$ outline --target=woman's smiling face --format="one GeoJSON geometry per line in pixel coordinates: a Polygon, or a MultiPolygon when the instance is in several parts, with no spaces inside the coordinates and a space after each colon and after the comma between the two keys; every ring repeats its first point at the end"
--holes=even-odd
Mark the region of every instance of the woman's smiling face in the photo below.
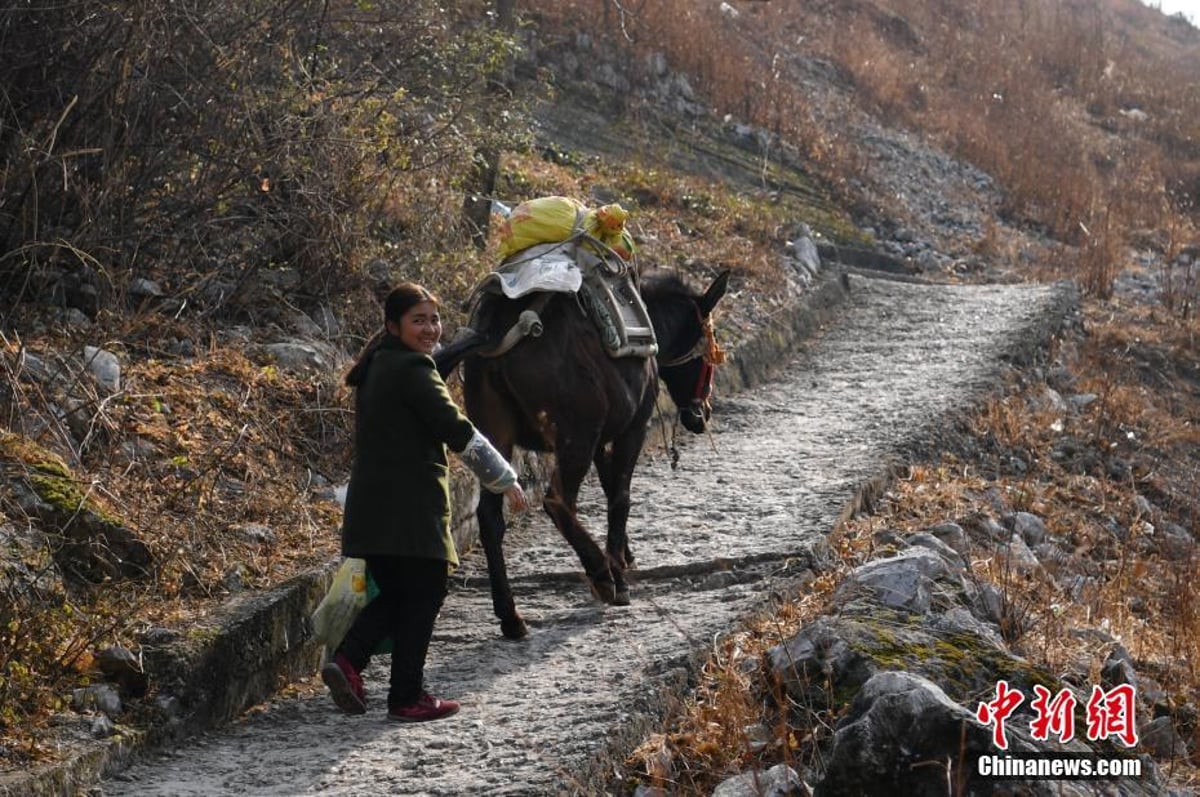
{"type": "Polygon", "coordinates": [[[393,334],[397,335],[405,345],[414,350],[431,355],[441,338],[442,328],[438,306],[433,302],[426,301],[416,304],[403,314],[399,323],[399,330],[392,329],[393,334]]]}

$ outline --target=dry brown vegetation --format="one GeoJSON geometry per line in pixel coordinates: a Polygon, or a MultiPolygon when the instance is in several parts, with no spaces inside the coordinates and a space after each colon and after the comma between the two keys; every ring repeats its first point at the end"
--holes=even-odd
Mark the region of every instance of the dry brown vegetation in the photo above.
{"type": "Polygon", "coordinates": [[[855,175],[855,143],[844,138],[835,120],[813,115],[796,63],[799,55],[834,63],[864,101],[885,120],[920,131],[997,178],[1006,190],[1005,214],[1014,221],[1043,228],[1071,249],[1061,273],[1082,280],[1095,296],[1108,296],[1116,262],[1135,233],[1171,255],[1196,238],[1196,214],[1200,196],[1200,91],[1197,86],[1196,29],[1131,0],[1006,3],[881,0],[877,2],[806,2],[802,11],[783,3],[743,3],[736,18],[725,17],[708,4],[680,2],[644,3],[622,15],[607,3],[564,3],[545,13],[562,25],[577,17],[593,30],[621,30],[635,56],[662,47],[713,99],[717,110],[757,124],[798,145],[837,187],[855,175]]]}
{"type": "MultiPolygon", "coordinates": [[[[243,325],[250,341],[285,308],[332,307],[343,319],[339,342],[352,349],[376,324],[374,260],[385,261],[387,277],[423,280],[454,305],[492,264],[491,249],[476,251],[458,214],[470,152],[495,145],[505,150],[496,193],[507,202],[554,192],[588,198],[600,189],[630,207],[642,257],[692,270],[732,267],[740,284],[770,301],[780,225],[814,218],[811,207],[670,172],[633,154],[617,162],[544,160],[525,147],[524,134],[493,138],[497,106],[464,76],[502,72],[503,39],[455,40],[490,4],[459,4],[459,17],[443,26],[432,3],[403,2],[367,19],[359,4],[332,3],[333,16],[314,22],[303,3],[266,16],[253,3],[226,17],[173,19],[153,3],[126,17],[124,61],[102,48],[118,22],[78,4],[83,34],[64,16],[49,48],[16,11],[0,11],[0,45],[28,44],[0,76],[8,90],[0,134],[0,275],[3,426],[68,461],[79,489],[146,539],[157,564],[146,580],[7,594],[0,608],[0,761],[5,767],[54,754],[42,744],[48,719],[88,674],[92,650],[112,643],[136,648],[138,634],[153,625],[178,623],[238,590],[264,588],[336,555],[337,509],[324,490],[345,475],[350,407],[334,372],[301,376],[277,369],[230,330],[243,325]],[[124,357],[123,390],[114,398],[91,393],[66,412],[25,375],[27,352],[66,360],[85,343],[110,346],[124,357]],[[49,273],[89,273],[101,296],[89,328],[70,327],[52,310],[63,294],[38,295],[39,280],[49,273]],[[413,60],[384,66],[354,33],[364,23],[388,31],[389,47],[413,60]],[[126,294],[131,275],[161,279],[170,301],[134,303],[126,294]],[[297,271],[302,290],[262,290],[263,277],[297,271]],[[207,31],[209,46],[178,47],[178,31],[207,31]],[[238,290],[204,304],[204,287],[223,280],[238,290]],[[353,54],[364,69],[347,74],[327,52],[353,54]],[[206,115],[196,103],[214,97],[225,113],[206,115]],[[72,51],[67,41],[95,41],[97,50],[72,51]],[[147,151],[173,128],[188,133],[147,151]],[[414,74],[445,79],[410,86],[414,74]]],[[[1101,397],[1073,433],[1098,445],[1123,446],[1144,467],[1124,482],[1064,474],[1046,454],[1046,428],[1024,397],[1039,386],[1024,383],[980,410],[975,432],[1035,453],[1035,466],[1017,481],[955,454],[913,467],[875,517],[853,519],[838,535],[847,567],[881,526],[902,529],[975,511],[981,495],[997,489],[1086,542],[1098,507],[1136,525],[1135,491],[1152,490],[1183,525],[1195,528],[1200,511],[1195,272],[1165,265],[1196,241],[1200,182],[1200,97],[1195,30],[1130,1],[1001,3],[922,0],[737,4],[737,19],[721,15],[715,3],[578,1],[519,8],[551,40],[585,30],[625,57],[634,86],[648,80],[646,55],[663,52],[718,112],[772,131],[803,154],[829,194],[850,209],[865,155],[833,118],[821,118],[799,80],[796,56],[825,60],[883,120],[918,130],[994,175],[1006,191],[1005,220],[1049,235],[1058,256],[1022,278],[1072,277],[1088,290],[1087,337],[1062,355],[1084,389],[1101,397]],[[1153,252],[1161,266],[1162,305],[1149,307],[1114,300],[1113,283],[1132,246],[1153,252]]],[[[690,699],[630,764],[647,782],[670,777],[681,793],[700,792],[742,766],[774,760],[804,761],[837,718],[781,709],[747,664],[821,610],[839,575],[828,572],[805,597],[720,642],[690,699]],[[743,730],[765,716],[778,741],[758,752],[743,730]]],[[[1162,683],[1196,705],[1200,674],[1175,663],[1200,661],[1200,612],[1188,573],[1130,552],[1080,610],[1107,621],[1162,683]],[[1128,612],[1131,594],[1153,613],[1128,612]]],[[[1026,607],[1030,622],[1013,644],[1052,663],[1071,654],[1053,634],[1042,584],[1008,584],[1011,606],[1026,607]]],[[[22,532],[38,525],[7,493],[0,493],[0,523],[22,532]]],[[[989,234],[974,250],[1004,262],[1007,242],[989,234]]],[[[27,453],[0,457],[5,473],[36,466],[27,453]]],[[[53,566],[43,549],[22,564],[39,573],[53,566]]],[[[632,92],[625,110],[649,115],[632,92]]]]}
{"type": "MultiPolygon", "coordinates": [[[[1043,384],[1023,385],[981,409],[974,422],[976,435],[1031,453],[1036,466],[1020,478],[981,474],[995,465],[947,455],[898,482],[878,516],[855,519],[838,532],[847,568],[881,527],[913,532],[936,522],[991,510],[988,494],[1008,495],[1013,508],[1038,512],[1081,546],[1101,545],[1102,519],[1146,529],[1138,494],[1155,496],[1173,522],[1196,529],[1200,475],[1196,444],[1200,386],[1196,367],[1195,266],[1161,269],[1162,305],[1151,308],[1113,298],[1114,279],[1129,263],[1130,248],[1149,248],[1168,264],[1187,246],[1196,251],[1200,169],[1196,30],[1134,3],[930,3],[810,3],[804,15],[780,4],[745,5],[737,23],[690,3],[662,3],[637,18],[646,40],[665,42],[724,110],[779,132],[803,147],[834,187],[857,176],[855,143],[839,138],[835,123],[815,118],[795,91],[784,54],[801,52],[835,62],[884,119],[916,129],[997,177],[1006,190],[1005,220],[1047,231],[1058,243],[1055,259],[1024,278],[1070,277],[1086,291],[1088,337],[1067,360],[1081,390],[1101,397],[1071,431],[1101,452],[1119,450],[1136,463],[1127,479],[1068,474],[1050,457],[1050,423],[1031,408],[1043,384]],[[730,47],[731,24],[780,34],[767,46],[730,47]]],[[[821,612],[838,574],[826,574],[804,599],[721,641],[700,678],[699,687],[662,735],[652,737],[629,761],[642,780],[687,793],[705,793],[723,778],[745,768],[783,761],[803,765],[836,719],[785,704],[752,674],[758,657],[821,612]],[[763,719],[776,733],[763,752],[745,732],[763,719]]],[[[1103,628],[1127,645],[1140,664],[1181,703],[1197,704],[1197,597],[1190,585],[1199,566],[1194,557],[1169,563],[1142,552],[1133,539],[1084,602],[1055,601],[1047,581],[1019,582],[992,561],[977,574],[1000,585],[1011,609],[1010,642],[1029,658],[1057,667],[1082,652],[1061,630],[1071,626],[1103,628]]],[[[1174,784],[1195,788],[1197,761],[1163,762],[1174,784]]],[[[595,12],[590,22],[602,29],[615,24],[612,8],[579,4],[571,13],[595,12]]],[[[1003,258],[1003,244],[990,236],[975,251],[1003,258]]],[[[1200,749],[1200,733],[1194,719],[1179,729],[1200,749]]]]}
{"type": "MultiPolygon", "coordinates": [[[[1062,434],[1052,426],[1058,416],[1044,409],[1045,380],[1017,379],[970,418],[971,435],[990,444],[969,453],[946,452],[931,461],[910,465],[889,489],[876,512],[852,517],[832,535],[840,565],[813,582],[805,596],[719,640],[692,697],[675,711],[669,730],[648,740],[628,762],[641,779],[684,793],[708,793],[720,780],[748,768],[786,762],[799,771],[818,762],[820,743],[829,741],[837,716],[795,704],[773,688],[758,666],[767,649],[784,641],[829,608],[831,595],[845,573],[871,555],[878,531],[893,530],[905,536],[945,521],[995,515],[999,501],[1013,511],[1028,511],[1043,517],[1051,531],[1072,541],[1080,551],[1112,545],[1113,524],[1133,531],[1115,556],[1100,560],[1095,583],[1076,601],[1043,572],[1018,575],[999,557],[982,555],[971,562],[975,577],[998,586],[1004,596],[1005,618],[1000,631],[1015,652],[1056,672],[1068,672],[1081,658],[1092,665],[1091,682],[1099,682],[1100,640],[1066,632],[1070,629],[1099,629],[1119,640],[1137,660],[1139,672],[1162,685],[1173,709],[1200,701],[1199,639],[1200,595],[1193,587],[1200,563],[1195,552],[1175,561],[1138,542],[1138,535],[1154,533],[1154,524],[1169,518],[1194,528],[1200,502],[1197,419],[1200,415],[1200,385],[1194,359],[1195,323],[1185,326],[1147,317],[1147,311],[1110,302],[1088,308],[1089,335],[1066,341],[1056,358],[1078,381],[1078,390],[1096,393],[1099,399],[1070,421],[1066,433],[1096,452],[1112,452],[1132,465],[1128,478],[1109,478],[1066,468],[1052,450],[1062,434]],[[1002,460],[1017,450],[1033,465],[1019,477],[1006,472],[1002,460]],[[762,722],[773,731],[770,745],[755,745],[746,732],[762,722]],[[1138,496],[1151,495],[1167,511],[1150,516],[1138,496]]],[[[1187,791],[1200,785],[1200,766],[1194,757],[1159,762],[1173,787],[1187,791]]],[[[1195,751],[1200,725],[1181,712],[1179,729],[1195,751]]]]}

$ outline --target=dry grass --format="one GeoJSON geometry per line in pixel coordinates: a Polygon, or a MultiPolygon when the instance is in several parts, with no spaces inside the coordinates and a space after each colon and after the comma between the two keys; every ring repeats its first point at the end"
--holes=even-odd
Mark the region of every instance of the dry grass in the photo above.
{"type": "Polygon", "coordinates": [[[579,0],[540,11],[551,24],[564,27],[578,19],[599,37],[609,35],[630,58],[632,80],[649,80],[639,67],[653,54],[664,54],[711,98],[717,110],[775,133],[800,148],[831,186],[844,186],[859,177],[863,155],[845,135],[840,117],[823,118],[812,109],[801,59],[821,59],[838,66],[860,99],[887,121],[922,132],[994,176],[1005,189],[1004,215],[1012,222],[1044,229],[1060,242],[1079,248],[1066,269],[1093,295],[1106,297],[1125,258],[1124,244],[1132,234],[1152,227],[1170,231],[1159,249],[1196,238],[1200,172],[1200,94],[1195,91],[1197,33],[1184,31],[1133,0],[1111,0],[1102,4],[1057,0],[1014,5],[979,2],[933,4],[920,0],[891,0],[869,3],[743,4],[737,14],[718,13],[712,6],[679,0],[631,7],[579,0]]]}
{"type": "Polygon", "coordinates": [[[767,649],[790,637],[822,613],[839,579],[832,571],[811,581],[803,598],[781,604],[740,630],[720,638],[699,674],[696,689],[675,711],[676,717],[665,732],[651,735],[630,756],[625,765],[631,779],[673,794],[708,794],[721,781],[748,768],[781,761],[795,765],[801,756],[812,753],[814,738],[827,733],[834,718],[797,706],[789,706],[780,691],[765,685],[762,661],[767,649]],[[813,724],[803,727],[793,721],[795,711],[804,711],[813,724]]]}
{"type": "MultiPolygon", "coordinates": [[[[771,291],[782,288],[776,262],[782,229],[786,223],[813,217],[813,212],[794,200],[773,201],[767,192],[740,193],[713,182],[684,174],[644,167],[635,162],[604,163],[600,173],[591,168],[567,167],[524,156],[511,156],[506,163],[509,173],[501,195],[517,201],[547,194],[566,193],[596,205],[593,193],[616,194],[616,200],[632,212],[628,224],[638,244],[642,266],[675,266],[697,273],[712,273],[728,267],[737,275],[771,291]]],[[[838,235],[814,218],[812,224],[833,239],[838,235]]]]}
{"type": "MultiPolygon", "coordinates": [[[[829,596],[848,571],[871,555],[874,533],[886,528],[908,535],[942,522],[1022,510],[1039,515],[1054,538],[1069,541],[1095,580],[1076,597],[1054,582],[1052,562],[1035,572],[1018,574],[1005,560],[980,547],[971,565],[975,578],[997,586],[1004,598],[1003,636],[1018,655],[1061,674],[1085,667],[1088,682],[1100,683],[1100,668],[1112,645],[1067,629],[1095,629],[1119,641],[1136,660],[1138,673],[1163,687],[1171,712],[1200,700],[1200,595],[1192,586],[1200,565],[1195,549],[1185,558],[1165,557],[1157,547],[1139,545],[1139,538],[1168,520],[1193,529],[1200,505],[1200,376],[1195,369],[1194,326],[1146,318],[1145,309],[1092,301],[1087,308],[1090,335],[1059,353],[1081,393],[1095,392],[1097,400],[1076,415],[1046,410],[1047,384],[1039,381],[1012,385],[1004,395],[985,402],[972,418],[971,432],[987,457],[945,453],[936,461],[914,464],[893,483],[877,513],[851,519],[833,535],[841,564],[772,616],[723,639],[702,671],[695,695],[680,708],[663,733],[649,738],[627,763],[643,782],[670,787],[673,793],[705,794],[723,779],[744,769],[787,763],[800,772],[819,757],[821,745],[829,741],[836,718],[795,704],[771,690],[763,672],[750,664],[826,610],[829,596]],[[1133,463],[1127,478],[1070,469],[1053,455],[1065,435],[1086,444],[1087,450],[1133,463]],[[1030,463],[1018,477],[998,464],[1015,451],[1030,463]],[[768,742],[752,745],[744,729],[760,725],[771,731],[768,742]],[[1117,545],[1110,530],[1115,526],[1129,530],[1128,539],[1117,545]],[[1139,496],[1155,496],[1150,513],[1139,496]]],[[[1200,757],[1159,761],[1172,786],[1184,790],[1200,786],[1200,757]]],[[[1200,726],[1185,711],[1175,714],[1176,726],[1194,750],[1200,749],[1200,726]]]]}

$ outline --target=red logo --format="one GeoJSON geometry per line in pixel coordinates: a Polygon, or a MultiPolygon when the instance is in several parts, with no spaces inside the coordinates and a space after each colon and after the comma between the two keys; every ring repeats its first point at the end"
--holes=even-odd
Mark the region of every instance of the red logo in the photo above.
{"type": "Polygon", "coordinates": [[[1087,739],[1092,740],[1107,739],[1114,736],[1130,749],[1137,745],[1138,739],[1135,721],[1135,706],[1136,690],[1132,685],[1122,684],[1106,692],[1099,686],[1093,686],[1092,694],[1086,705],[1087,717],[1087,739]]]}
{"type": "MultiPolygon", "coordinates": [[[[1129,748],[1136,747],[1138,740],[1135,719],[1136,688],[1124,683],[1106,691],[1099,686],[1093,686],[1091,695],[1086,704],[1087,740],[1094,741],[1115,738],[1129,748]]],[[[1047,741],[1052,734],[1065,744],[1075,737],[1075,709],[1079,701],[1067,687],[1053,695],[1045,686],[1034,685],[1035,698],[1029,704],[1035,715],[1029,725],[1032,738],[1039,741],[1047,741]]],[[[996,682],[996,696],[994,700],[979,704],[975,716],[981,724],[993,726],[993,743],[1001,750],[1009,749],[1004,723],[1024,701],[1025,697],[1020,691],[1012,689],[1005,679],[996,682]]]]}
{"type": "Polygon", "coordinates": [[[996,699],[987,703],[980,703],[976,712],[976,717],[980,723],[987,725],[993,725],[993,740],[995,745],[1002,750],[1009,748],[1004,726],[1005,721],[1020,704],[1024,701],[1024,697],[1019,691],[1011,690],[1007,681],[1001,680],[996,683],[996,699]]]}

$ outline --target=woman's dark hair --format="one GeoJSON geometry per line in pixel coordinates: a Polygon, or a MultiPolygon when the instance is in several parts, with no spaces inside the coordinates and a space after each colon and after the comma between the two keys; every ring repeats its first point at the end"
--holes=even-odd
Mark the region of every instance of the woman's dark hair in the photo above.
{"type": "MultiPolygon", "coordinates": [[[[384,320],[399,324],[401,319],[412,307],[425,302],[431,302],[437,307],[440,303],[436,296],[419,284],[411,282],[404,282],[391,289],[384,302],[384,320]]],[[[345,378],[346,385],[357,387],[363,382],[371,357],[387,335],[386,326],[380,330],[365,344],[345,378]]]]}
{"type": "Polygon", "coordinates": [[[384,319],[398,324],[404,314],[415,305],[425,302],[431,302],[436,306],[440,304],[437,298],[429,291],[421,285],[411,282],[403,282],[392,289],[387,296],[384,303],[384,319]]]}

